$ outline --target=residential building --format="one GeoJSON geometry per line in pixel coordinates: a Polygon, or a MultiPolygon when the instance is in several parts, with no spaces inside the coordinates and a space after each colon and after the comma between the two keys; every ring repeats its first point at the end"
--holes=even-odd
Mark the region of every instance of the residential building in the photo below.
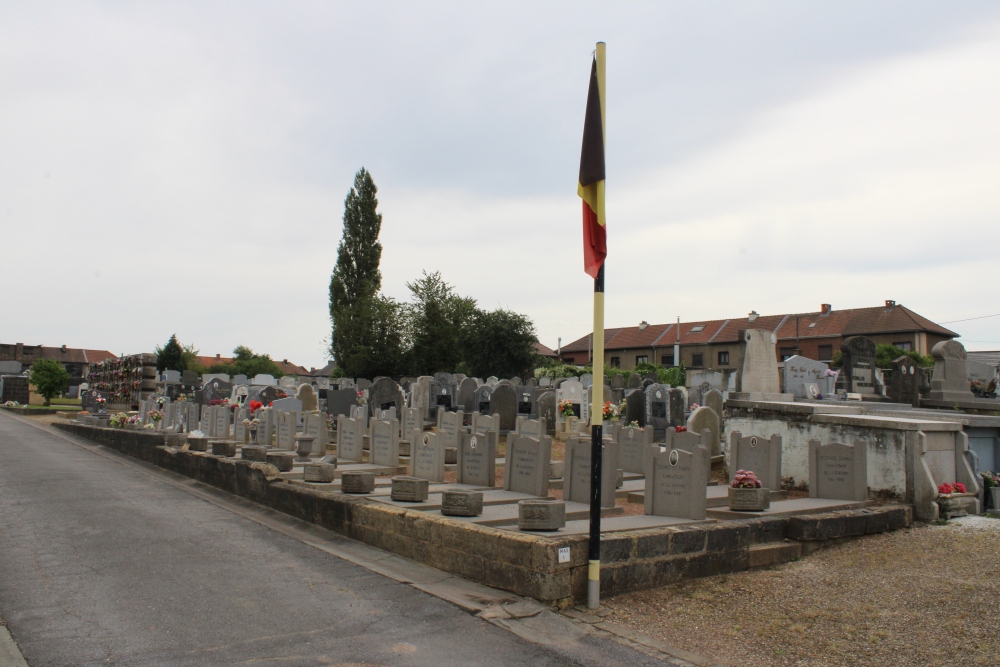
{"type": "Polygon", "coordinates": [[[69,387],[77,387],[83,382],[89,371],[90,365],[119,356],[109,351],[77,348],[70,348],[66,345],[55,347],[40,345],[25,345],[21,343],[13,344],[0,344],[0,361],[13,361],[21,363],[23,370],[27,370],[38,359],[48,359],[58,361],[70,375],[69,387]]]}

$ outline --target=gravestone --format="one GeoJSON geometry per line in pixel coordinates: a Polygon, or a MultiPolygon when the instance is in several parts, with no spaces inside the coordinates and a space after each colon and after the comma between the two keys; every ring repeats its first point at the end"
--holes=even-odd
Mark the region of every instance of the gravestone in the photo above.
{"type": "Polygon", "coordinates": [[[232,393],[233,384],[216,377],[212,379],[203,386],[202,391],[202,400],[203,404],[208,405],[214,400],[229,399],[232,393]]]}
{"type": "Polygon", "coordinates": [[[854,445],[839,443],[821,445],[819,440],[809,440],[809,497],[837,500],[856,501],[867,501],[867,445],[862,441],[855,441],[854,445]]]}
{"type": "Polygon", "coordinates": [[[496,443],[492,434],[469,434],[463,433],[459,450],[458,462],[457,483],[477,486],[490,487],[495,486],[496,443]]]}
{"type": "Polygon", "coordinates": [[[187,417],[187,430],[189,433],[199,429],[200,425],[202,405],[195,403],[186,403],[187,417]]]}
{"type": "Polygon", "coordinates": [[[462,413],[458,412],[447,412],[443,406],[439,406],[437,433],[442,442],[442,446],[447,449],[453,449],[457,451],[460,447],[464,430],[463,424],[464,418],[462,413]]]}
{"type": "Polygon", "coordinates": [[[625,398],[626,403],[625,414],[625,420],[626,424],[636,423],[641,427],[646,426],[645,415],[646,410],[645,403],[645,392],[641,389],[632,389],[627,391],[625,398]]]}
{"type": "Polygon", "coordinates": [[[711,462],[711,449],[710,444],[711,434],[708,430],[704,430],[699,433],[689,431],[677,432],[668,431],[668,437],[666,445],[667,449],[679,449],[703,455],[705,460],[704,464],[708,472],[704,480],[706,484],[711,480],[710,474],[711,462]]]}
{"type": "Polygon", "coordinates": [[[369,400],[370,414],[374,416],[377,410],[388,410],[395,407],[396,414],[402,417],[402,412],[406,406],[405,396],[401,387],[396,382],[389,378],[382,377],[375,380],[369,390],[369,400]]]}
{"type": "Polygon", "coordinates": [[[310,412],[318,410],[318,398],[312,385],[307,384],[303,384],[298,387],[296,394],[296,398],[300,401],[302,412],[310,412]]]}
{"type": "Polygon", "coordinates": [[[524,436],[534,438],[539,440],[546,436],[545,427],[544,423],[538,420],[532,420],[519,416],[516,425],[515,430],[512,432],[514,436],[524,436]]]}
{"type": "Polygon", "coordinates": [[[455,411],[458,405],[457,394],[457,384],[451,374],[447,373],[438,373],[434,375],[430,384],[431,406],[431,415],[436,418],[437,411],[437,407],[443,407],[448,411],[455,411]]]}
{"type": "Polygon", "coordinates": [[[258,386],[276,386],[277,382],[273,376],[269,374],[256,374],[250,381],[251,386],[257,385],[258,386]]]}
{"type": "Polygon", "coordinates": [[[342,415],[337,420],[337,437],[338,443],[337,456],[340,461],[360,462],[363,458],[363,449],[364,421],[349,418],[342,415]]]}
{"type": "Polygon", "coordinates": [[[474,378],[464,378],[458,386],[457,401],[458,405],[461,405],[466,413],[476,412],[475,393],[478,388],[478,381],[474,378]]]}
{"type": "Polygon", "coordinates": [[[295,377],[286,375],[282,377],[278,380],[278,386],[286,389],[290,389],[296,387],[296,381],[295,377]]]}
{"type": "Polygon", "coordinates": [[[776,337],[774,333],[763,329],[748,329],[739,331],[738,337],[742,345],[743,358],[741,367],[736,380],[736,392],[747,394],[780,394],[780,382],[776,354],[776,337]]]}
{"type": "MultiPolygon", "coordinates": [[[[234,385],[248,385],[249,381],[248,377],[244,374],[238,374],[232,377],[232,381],[234,385]]],[[[184,379],[184,384],[189,384],[187,379],[184,379]]]]}
{"type": "Polygon", "coordinates": [[[431,376],[419,376],[411,386],[409,400],[410,400],[409,407],[416,408],[420,411],[421,419],[426,422],[436,420],[436,406],[433,412],[430,411],[431,401],[430,388],[430,384],[433,379],[431,376]]]}
{"type": "Polygon", "coordinates": [[[399,466],[399,420],[393,419],[389,421],[376,421],[372,422],[370,451],[371,457],[371,463],[378,466],[394,467],[399,466]]]}
{"type": "Polygon", "coordinates": [[[907,356],[902,356],[892,361],[892,370],[887,387],[887,395],[893,402],[910,404],[914,407],[919,407],[921,379],[920,371],[913,359],[907,356]]]}
{"type": "Polygon", "coordinates": [[[501,434],[505,434],[514,428],[516,422],[518,398],[514,388],[508,384],[499,383],[494,387],[491,399],[491,413],[500,415],[500,421],[499,428],[501,434]]]}
{"type": "Polygon", "coordinates": [[[644,498],[644,510],[647,515],[662,516],[704,521],[706,517],[706,502],[705,481],[709,473],[707,452],[689,451],[682,449],[671,449],[652,454],[648,465],[644,498]]]}
{"type": "Polygon", "coordinates": [[[467,517],[480,516],[483,510],[483,492],[463,489],[447,489],[442,492],[442,500],[441,513],[445,516],[463,516],[467,517]]]}
{"type": "Polygon", "coordinates": [[[712,389],[704,393],[703,398],[703,405],[712,409],[713,409],[720,418],[720,423],[723,416],[723,396],[720,390],[712,389]]]}
{"type": "Polygon", "coordinates": [[[733,431],[730,438],[729,469],[729,480],[731,484],[738,470],[753,471],[761,483],[762,487],[777,491],[781,491],[781,475],[782,439],[780,435],[772,435],[769,439],[758,436],[743,436],[739,431],[733,431]]]}
{"type": "Polygon", "coordinates": [[[863,336],[854,336],[845,340],[841,348],[843,361],[842,368],[846,390],[851,393],[874,394],[875,390],[876,346],[872,340],[863,336]]]}
{"type": "Polygon", "coordinates": [[[556,425],[556,405],[555,394],[550,391],[544,391],[536,398],[536,408],[539,421],[544,422],[546,435],[552,435],[555,433],[556,425]]]}
{"type": "Polygon", "coordinates": [[[649,428],[625,427],[620,429],[617,435],[618,451],[618,465],[624,472],[645,474],[645,461],[654,443],[653,430],[649,428]]]}
{"type": "Polygon", "coordinates": [[[522,385],[516,387],[515,392],[517,400],[516,411],[517,416],[531,418],[535,416],[535,406],[534,393],[533,389],[527,386],[522,385]]]}
{"type": "Polygon", "coordinates": [[[475,433],[493,433],[496,441],[499,442],[499,426],[500,420],[498,415],[488,416],[490,415],[481,415],[477,413],[473,413],[470,428],[470,432],[475,433]]]}
{"type": "MultiPolygon", "coordinates": [[[[590,441],[580,442],[576,437],[567,441],[565,452],[564,485],[563,500],[589,504],[591,491],[592,445],[590,441]]],[[[612,442],[604,441],[602,451],[601,507],[615,507],[616,486],[618,466],[617,445],[612,442]]]]}
{"type": "Polygon", "coordinates": [[[939,342],[933,346],[931,353],[935,362],[931,382],[931,389],[927,396],[928,400],[949,401],[972,401],[976,399],[971,391],[966,368],[967,352],[962,344],[953,340],[939,342]]]}
{"type": "Polygon", "coordinates": [[[423,428],[423,421],[419,408],[405,408],[402,415],[401,433],[404,440],[409,441],[410,434],[415,431],[422,432],[423,428]]]}
{"type": "Polygon", "coordinates": [[[542,376],[539,380],[538,386],[546,388],[552,386],[552,379],[548,376],[542,376]]]}
{"type": "Polygon", "coordinates": [[[484,384],[485,384],[491,387],[495,386],[499,381],[497,377],[495,376],[491,376],[486,379],[484,384]]]}
{"type": "Polygon", "coordinates": [[[579,379],[584,388],[592,387],[593,383],[593,374],[584,374],[579,377],[579,379]]]}
{"type": "Polygon", "coordinates": [[[412,475],[416,477],[434,482],[444,482],[445,462],[445,453],[443,444],[435,433],[424,433],[418,437],[414,437],[415,442],[411,443],[412,475]]]}
{"type": "Polygon", "coordinates": [[[225,406],[213,406],[213,422],[211,435],[216,438],[225,439],[229,439],[230,435],[229,427],[230,419],[230,409],[225,406]]]}
{"type": "Polygon", "coordinates": [[[313,412],[304,414],[304,430],[305,434],[313,437],[312,455],[325,456],[329,438],[329,433],[326,420],[326,415],[318,412],[313,412]]]}
{"type": "Polygon", "coordinates": [[[659,441],[664,440],[666,428],[672,424],[670,409],[670,385],[652,384],[645,388],[645,412],[643,424],[647,427],[651,427],[654,431],[654,438],[659,441]]]}
{"type": "Polygon", "coordinates": [[[631,389],[641,388],[643,378],[637,373],[631,373],[628,379],[627,387],[631,389]]]}
{"type": "Polygon", "coordinates": [[[258,410],[255,414],[259,421],[257,433],[257,444],[271,446],[272,438],[275,426],[273,408],[263,408],[258,410]]]}
{"type": "MultiPolygon", "coordinates": [[[[556,393],[557,404],[562,401],[568,401],[573,409],[573,413],[579,420],[581,424],[587,424],[589,420],[588,407],[585,400],[584,387],[577,379],[568,379],[557,388],[556,393]]],[[[566,418],[557,408],[556,414],[557,424],[565,422],[566,418]]]]}
{"type": "Polygon", "coordinates": [[[365,391],[369,389],[372,385],[372,381],[368,379],[364,378],[357,378],[355,385],[358,391],[365,391]]]}
{"type": "Polygon", "coordinates": [[[166,383],[180,383],[181,379],[181,372],[174,370],[164,370],[162,373],[162,381],[166,383]]]}
{"type": "Polygon", "coordinates": [[[722,454],[721,439],[721,421],[716,413],[710,408],[706,406],[700,406],[691,413],[686,423],[687,430],[694,433],[700,433],[706,430],[710,432],[710,451],[712,456],[717,456],[722,454]]]}
{"type": "Polygon", "coordinates": [[[327,413],[335,417],[341,415],[349,416],[351,408],[357,405],[357,392],[353,389],[349,388],[347,389],[333,389],[327,390],[327,413]]]}
{"type": "Polygon", "coordinates": [[[685,424],[685,415],[687,403],[686,393],[682,387],[674,387],[669,389],[668,393],[669,399],[669,424],[673,427],[681,426],[685,424]]]}
{"type": "Polygon", "coordinates": [[[301,420],[301,416],[303,408],[302,402],[297,398],[284,398],[271,401],[271,407],[277,411],[289,412],[292,416],[292,426],[293,430],[297,427],[301,420]]]}
{"type": "Polygon", "coordinates": [[[505,490],[543,497],[548,497],[549,469],[551,458],[551,441],[547,439],[541,440],[520,436],[507,443],[504,486],[505,490]]]}
{"type": "Polygon", "coordinates": [[[296,432],[295,417],[293,413],[283,411],[276,408],[277,419],[276,448],[289,450],[294,448],[294,437],[296,432]]]}
{"type": "Polygon", "coordinates": [[[472,408],[468,411],[471,413],[477,413],[487,415],[493,414],[492,409],[492,403],[493,387],[488,385],[484,385],[475,389],[472,408]]]}
{"type": "Polygon", "coordinates": [[[784,361],[784,392],[793,395],[797,398],[814,398],[807,389],[807,385],[813,384],[817,386],[819,394],[826,396],[834,395],[833,375],[829,373],[829,366],[825,363],[797,355],[793,355],[784,361]]]}

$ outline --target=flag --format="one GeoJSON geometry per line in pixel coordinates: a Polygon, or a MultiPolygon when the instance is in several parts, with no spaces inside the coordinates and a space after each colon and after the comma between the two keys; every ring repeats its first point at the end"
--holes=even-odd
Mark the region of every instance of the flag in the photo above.
{"type": "Polygon", "coordinates": [[[606,257],[606,240],[604,194],[605,179],[604,128],[602,102],[604,97],[603,82],[599,81],[596,55],[592,64],[585,118],[578,188],[578,194],[582,199],[583,223],[584,265],[587,274],[596,279],[606,257]]]}

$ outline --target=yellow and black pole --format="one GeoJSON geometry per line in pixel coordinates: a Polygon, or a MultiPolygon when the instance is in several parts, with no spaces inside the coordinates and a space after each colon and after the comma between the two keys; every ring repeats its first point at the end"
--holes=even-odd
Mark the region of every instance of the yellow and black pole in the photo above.
{"type": "Polygon", "coordinates": [[[604,266],[606,255],[605,181],[605,43],[598,42],[593,59],[585,120],[578,192],[583,201],[584,269],[594,280],[593,352],[592,361],[593,377],[590,412],[592,425],[589,564],[588,573],[588,608],[597,609],[600,603],[600,558],[601,498],[604,386],[604,266]]]}

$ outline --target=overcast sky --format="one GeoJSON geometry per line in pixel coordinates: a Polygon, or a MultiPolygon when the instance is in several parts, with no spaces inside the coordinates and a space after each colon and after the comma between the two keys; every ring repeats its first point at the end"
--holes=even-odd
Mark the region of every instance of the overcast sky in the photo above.
{"type": "MultiPolygon", "coordinates": [[[[241,2],[224,3],[0,3],[0,341],[107,349],[119,354],[149,351],[175,333],[205,354],[228,353],[239,343],[306,366],[322,366],[329,332],[328,282],[341,232],[342,203],[359,166],[373,172],[383,215],[383,290],[406,300],[406,282],[434,270],[485,308],[506,307],[531,316],[543,344],[567,343],[590,331],[592,281],[583,273],[577,171],[591,53],[596,40],[607,41],[608,326],[736,317],[754,310],[766,314],[871,306],[892,298],[939,323],[1000,313],[996,287],[1000,224],[1000,4],[993,2],[797,2],[517,3],[241,2]]],[[[951,324],[969,349],[1000,349],[999,317],[951,324]]]]}

